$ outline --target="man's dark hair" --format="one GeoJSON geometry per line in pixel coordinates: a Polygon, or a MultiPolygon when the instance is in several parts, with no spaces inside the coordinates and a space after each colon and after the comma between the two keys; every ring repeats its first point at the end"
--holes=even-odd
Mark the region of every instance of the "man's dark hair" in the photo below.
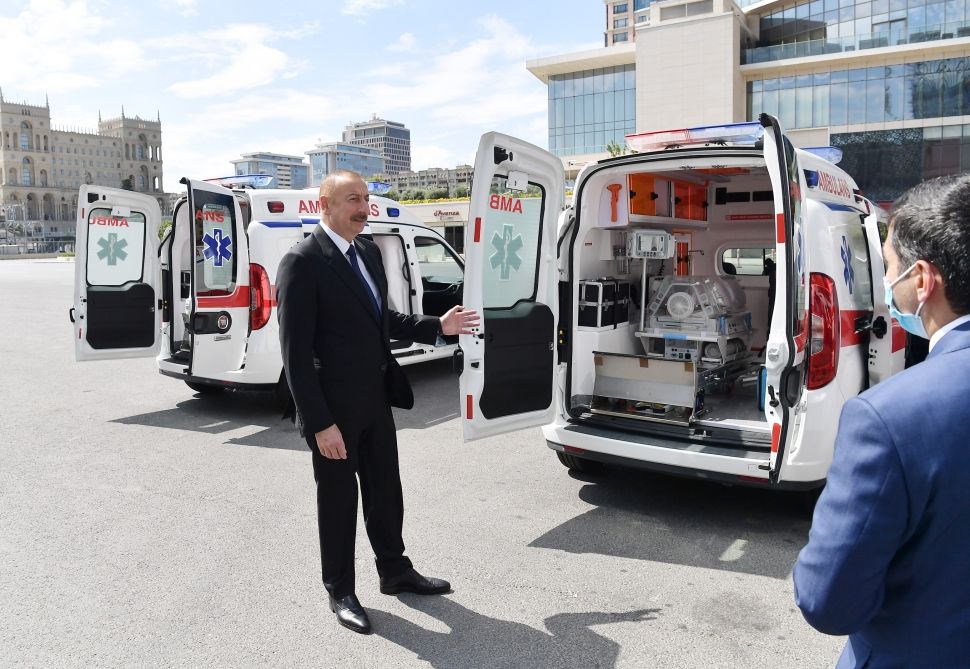
{"type": "Polygon", "coordinates": [[[940,272],[945,285],[945,296],[952,310],[959,315],[970,313],[970,173],[956,176],[943,177],[923,182],[904,193],[894,206],[890,218],[892,245],[900,261],[901,272],[919,260],[924,260],[934,265],[940,272]]]}

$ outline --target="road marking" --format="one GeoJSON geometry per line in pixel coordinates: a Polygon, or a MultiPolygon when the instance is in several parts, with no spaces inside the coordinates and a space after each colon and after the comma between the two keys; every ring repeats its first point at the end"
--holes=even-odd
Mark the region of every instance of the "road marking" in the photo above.
{"type": "Polygon", "coordinates": [[[727,562],[731,562],[739,560],[745,553],[745,549],[747,545],[747,540],[739,539],[734,541],[731,545],[726,548],[719,558],[720,561],[727,562]]]}

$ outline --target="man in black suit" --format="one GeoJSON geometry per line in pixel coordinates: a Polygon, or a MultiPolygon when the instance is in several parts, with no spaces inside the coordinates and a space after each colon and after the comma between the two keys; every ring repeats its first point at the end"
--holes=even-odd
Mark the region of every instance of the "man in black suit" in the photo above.
{"type": "Polygon", "coordinates": [[[441,317],[400,314],[387,308],[387,282],[379,248],[370,240],[357,237],[367,222],[369,208],[367,184],[355,172],[341,171],[329,175],[320,186],[321,226],[284,256],[277,275],[278,316],[284,369],[295,404],[300,432],[311,449],[316,489],[323,582],[329,594],[330,605],[341,625],[365,634],[371,631],[369,620],[354,592],[354,557],[359,477],[365,527],[375,553],[381,593],[439,594],[451,590],[448,581],[420,576],[406,556],[402,537],[403,505],[392,405],[409,409],[414,402],[409,383],[389,350],[389,338],[435,343],[439,335],[469,334],[479,322],[476,312],[456,306],[441,317]]]}

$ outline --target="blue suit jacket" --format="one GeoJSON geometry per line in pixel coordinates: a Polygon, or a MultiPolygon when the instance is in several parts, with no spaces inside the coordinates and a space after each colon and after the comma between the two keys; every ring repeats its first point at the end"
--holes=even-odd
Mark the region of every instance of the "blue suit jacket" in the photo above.
{"type": "Polygon", "coordinates": [[[847,402],[841,415],[834,457],[825,488],[817,504],[807,546],[801,551],[793,573],[796,601],[810,625],[825,633],[850,636],[837,667],[924,667],[936,669],[970,666],[970,392],[970,323],[965,323],[943,336],[926,360],[847,402]]]}

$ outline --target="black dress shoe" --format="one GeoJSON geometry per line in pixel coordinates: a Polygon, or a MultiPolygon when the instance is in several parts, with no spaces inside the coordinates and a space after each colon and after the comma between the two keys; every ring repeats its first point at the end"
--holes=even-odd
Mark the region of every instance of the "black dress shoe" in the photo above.
{"type": "Polygon", "coordinates": [[[330,595],[329,600],[331,609],[336,615],[339,624],[353,631],[363,634],[370,634],[372,631],[371,624],[365,611],[354,594],[337,599],[330,595]]]}
{"type": "Polygon", "coordinates": [[[380,592],[384,594],[394,594],[406,592],[424,595],[442,594],[450,591],[451,587],[449,583],[443,579],[424,577],[411,568],[398,575],[386,578],[380,577],[380,592]]]}

